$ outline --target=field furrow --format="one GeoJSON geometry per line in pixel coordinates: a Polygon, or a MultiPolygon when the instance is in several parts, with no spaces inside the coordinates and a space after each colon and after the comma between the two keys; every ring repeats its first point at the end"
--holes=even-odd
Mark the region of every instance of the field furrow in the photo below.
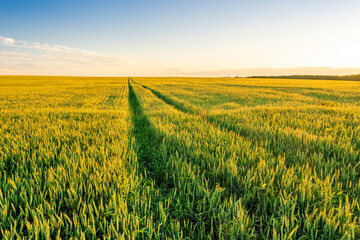
{"type": "MultiPolygon", "coordinates": [[[[168,131],[167,126],[160,126],[158,117],[163,117],[152,111],[148,106],[159,103],[156,99],[148,93],[143,91],[139,88],[135,88],[139,94],[140,99],[139,101],[133,89],[130,85],[130,98],[129,99],[134,107],[135,122],[134,127],[139,125],[139,121],[141,127],[139,132],[134,134],[138,135],[138,148],[139,157],[148,171],[148,175],[152,177],[155,181],[155,185],[159,186],[164,197],[167,201],[168,209],[165,210],[168,215],[168,222],[162,222],[165,229],[173,226],[173,222],[177,222],[180,236],[191,238],[191,236],[198,236],[195,238],[228,238],[231,236],[238,236],[249,237],[253,235],[253,230],[245,212],[241,206],[241,201],[228,195],[226,192],[207,177],[207,173],[202,166],[207,163],[205,158],[202,163],[191,161],[195,158],[189,154],[186,144],[168,131]],[[144,106],[144,113],[141,109],[139,102],[144,106]],[[229,215],[223,215],[226,211],[229,215]],[[149,114],[149,119],[145,114],[149,114]],[[236,220],[236,216],[241,217],[236,220]],[[214,219],[210,223],[209,219],[214,219]]],[[[170,111],[172,116],[181,114],[173,109],[163,109],[170,111]]],[[[165,236],[168,231],[164,231],[165,236]]]]}

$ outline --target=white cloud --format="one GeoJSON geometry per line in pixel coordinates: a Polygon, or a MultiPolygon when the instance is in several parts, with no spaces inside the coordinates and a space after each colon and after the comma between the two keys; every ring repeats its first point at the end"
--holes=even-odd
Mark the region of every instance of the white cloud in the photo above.
{"type": "Polygon", "coordinates": [[[88,50],[60,45],[54,45],[35,42],[33,43],[0,36],[0,45],[4,46],[7,49],[4,51],[0,51],[0,59],[1,73],[6,74],[30,74],[83,75],[113,75],[119,74],[123,71],[125,66],[135,63],[137,59],[133,57],[103,54],[88,50]]]}
{"type": "Polygon", "coordinates": [[[11,46],[15,43],[15,40],[11,38],[7,38],[0,36],[0,42],[1,40],[0,44],[2,45],[11,46]]]}

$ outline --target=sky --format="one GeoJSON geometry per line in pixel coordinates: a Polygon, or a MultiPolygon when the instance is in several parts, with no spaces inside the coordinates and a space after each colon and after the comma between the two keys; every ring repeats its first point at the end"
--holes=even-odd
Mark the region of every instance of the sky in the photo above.
{"type": "Polygon", "coordinates": [[[360,1],[356,0],[235,0],[163,0],[133,0],[129,1],[109,0],[0,0],[0,74],[112,76],[233,76],[299,74],[360,74],[360,1]]]}

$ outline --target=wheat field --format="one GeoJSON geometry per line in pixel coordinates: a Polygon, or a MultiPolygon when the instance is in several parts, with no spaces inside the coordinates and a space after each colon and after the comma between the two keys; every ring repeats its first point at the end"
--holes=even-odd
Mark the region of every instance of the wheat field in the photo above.
{"type": "Polygon", "coordinates": [[[240,78],[101,78],[79,77],[0,76],[0,235],[2,239],[360,239],[360,82],[349,81],[240,78]]]}

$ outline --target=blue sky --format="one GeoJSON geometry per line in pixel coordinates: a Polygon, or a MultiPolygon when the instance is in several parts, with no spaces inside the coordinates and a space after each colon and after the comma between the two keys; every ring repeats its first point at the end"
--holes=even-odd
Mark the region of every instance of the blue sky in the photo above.
{"type": "Polygon", "coordinates": [[[360,1],[350,0],[337,1],[329,0],[311,0],[295,1],[275,0],[271,1],[259,0],[229,1],[196,0],[140,1],[90,0],[60,1],[56,0],[38,1],[0,0],[0,74],[96,75],[132,76],[199,75],[220,75],[229,73],[237,75],[246,74],[246,70],[261,74],[267,69],[272,68],[278,69],[279,73],[285,69],[295,71],[303,71],[298,67],[311,67],[316,74],[329,71],[336,73],[335,69],[317,67],[341,68],[337,73],[352,73],[360,68],[360,32],[358,28],[360,21],[360,1]]]}

